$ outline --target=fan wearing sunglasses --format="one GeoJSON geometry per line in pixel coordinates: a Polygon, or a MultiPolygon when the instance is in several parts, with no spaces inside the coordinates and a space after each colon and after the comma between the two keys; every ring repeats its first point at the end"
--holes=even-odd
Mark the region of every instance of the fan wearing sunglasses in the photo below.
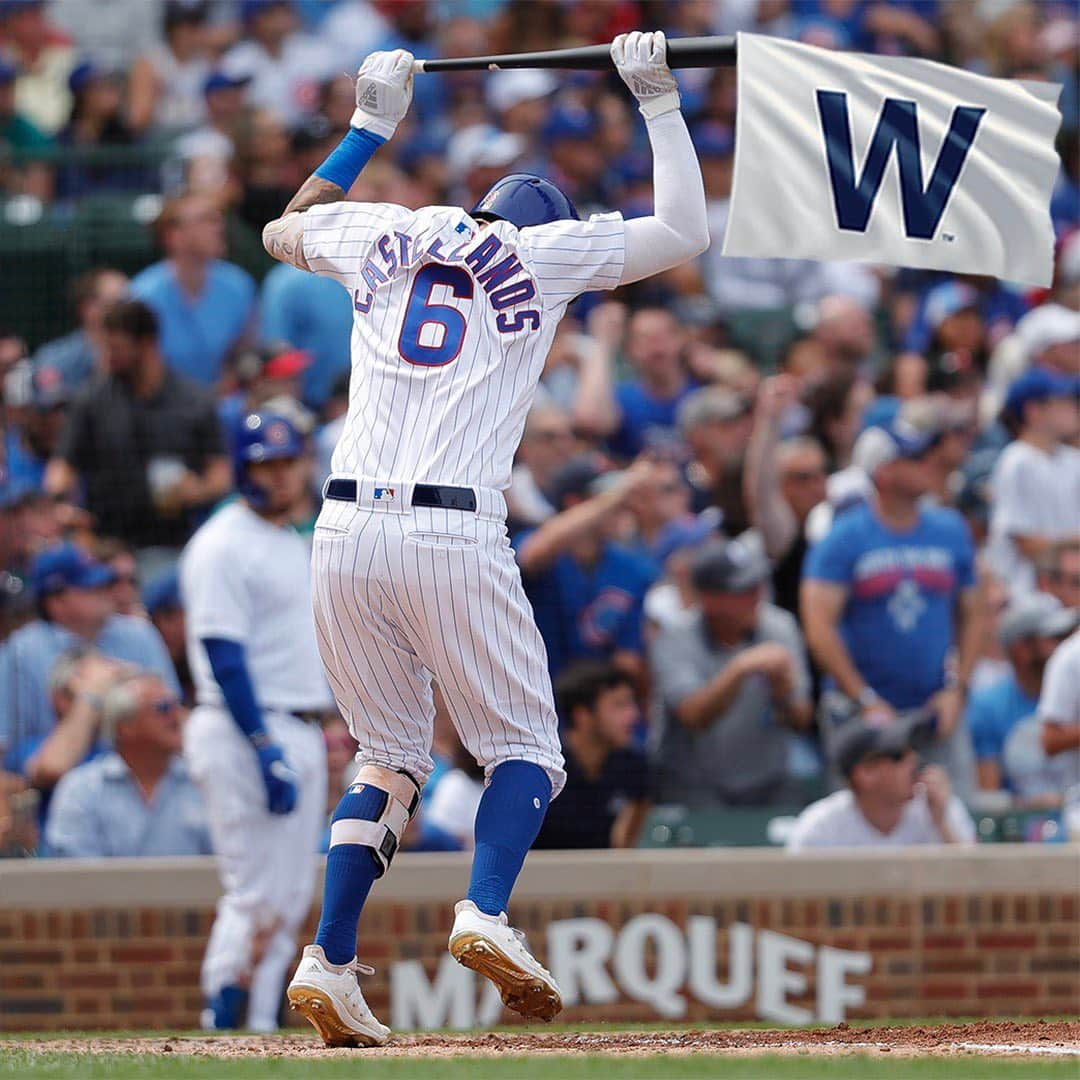
{"type": "Polygon", "coordinates": [[[922,768],[904,725],[899,723],[875,727],[854,719],[837,733],[834,745],[837,765],[848,786],[806,807],[795,822],[786,844],[789,851],[826,847],[897,846],[975,842],[975,825],[961,801],[952,793],[945,769],[933,765],[922,768]]]}
{"type": "Polygon", "coordinates": [[[111,751],[69,771],[56,787],[46,825],[46,843],[48,854],[71,857],[209,855],[211,848],[205,809],[198,789],[190,778],[180,753],[184,712],[175,693],[159,677],[145,671],[121,673],[102,696],[100,732],[103,740],[111,745],[111,751]]]}

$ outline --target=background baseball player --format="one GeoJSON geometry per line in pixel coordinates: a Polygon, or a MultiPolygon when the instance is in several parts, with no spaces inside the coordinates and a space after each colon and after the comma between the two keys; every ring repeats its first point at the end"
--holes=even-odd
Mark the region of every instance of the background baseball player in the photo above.
{"type": "Polygon", "coordinates": [[[309,910],[314,886],[315,859],[326,803],[326,758],[319,718],[333,703],[319,663],[311,610],[308,544],[289,524],[294,509],[304,500],[307,477],[300,435],[286,418],[262,412],[249,415],[242,424],[235,452],[236,481],[242,498],[218,512],[195,533],[180,559],[181,590],[186,604],[188,653],[198,701],[185,730],[185,752],[192,775],[203,791],[224,890],[203,963],[202,986],[208,1009],[204,1027],[276,1030],[285,975],[295,953],[297,928],[309,910]]]}
{"type": "Polygon", "coordinates": [[[551,1019],[562,1006],[556,983],[507,924],[506,906],[522,862],[565,775],[544,652],[507,538],[503,495],[528,409],[559,319],[577,294],[638,280],[694,257],[708,245],[704,192],[661,32],[616,37],[611,50],[617,69],[640,102],[654,153],[655,215],[624,223],[620,214],[602,214],[582,223],[565,195],[542,178],[519,174],[499,180],[468,215],[458,207],[407,208],[342,201],[366,162],[395,129],[411,101],[413,56],[405,51],[372,54],[360,70],[351,131],[263,234],[273,256],[342,283],[354,298],[350,407],[316,530],[313,557],[314,601],[320,651],[338,703],[360,745],[360,772],[334,813],[321,924],[290,985],[289,998],[331,1044],[380,1044],[390,1033],[367,1009],[356,979],[356,924],[369,888],[388,867],[431,770],[432,676],[437,678],[462,741],[485,771],[487,784],[476,818],[474,859],[467,899],[458,903],[449,948],[458,960],[496,982],[505,1003],[526,1016],[551,1019]]]}

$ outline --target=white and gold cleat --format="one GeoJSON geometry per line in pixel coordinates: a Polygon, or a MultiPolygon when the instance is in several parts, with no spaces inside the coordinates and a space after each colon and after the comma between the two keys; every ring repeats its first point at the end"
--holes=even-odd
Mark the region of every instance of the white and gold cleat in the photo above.
{"type": "Polygon", "coordinates": [[[300,962],[287,989],[287,997],[292,1009],[302,1014],[315,1028],[328,1047],[363,1046],[380,1046],[386,1043],[391,1033],[390,1029],[375,1018],[365,1001],[359,986],[357,974],[374,974],[373,969],[360,964],[356,959],[346,964],[338,965],[328,962],[321,946],[311,944],[305,948],[300,962]]]}
{"type": "Polygon", "coordinates": [[[524,1017],[552,1021],[562,1008],[561,993],[552,975],[532,955],[526,946],[524,934],[510,927],[505,913],[495,916],[483,913],[470,900],[462,900],[455,905],[455,920],[449,939],[449,951],[458,962],[490,980],[498,989],[504,1004],[524,1017]]]}

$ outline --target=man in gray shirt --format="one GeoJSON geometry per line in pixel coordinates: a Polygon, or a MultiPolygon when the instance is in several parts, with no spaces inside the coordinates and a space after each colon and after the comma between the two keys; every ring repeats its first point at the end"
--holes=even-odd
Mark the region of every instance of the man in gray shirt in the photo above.
{"type": "Polygon", "coordinates": [[[781,799],[787,775],[787,726],[804,727],[811,718],[810,678],[801,635],[792,615],[764,601],[764,583],[770,571],[766,557],[752,544],[737,540],[717,540],[703,547],[694,558],[691,575],[699,607],[692,621],[662,627],[649,652],[657,711],[654,747],[658,780],[657,800],[698,808],[714,804],[765,806],[781,799]]]}
{"type": "Polygon", "coordinates": [[[46,826],[47,854],[74,857],[198,855],[211,853],[205,810],[199,790],[190,778],[180,755],[183,714],[176,693],[155,674],[144,672],[121,677],[105,694],[101,710],[101,734],[115,749],[72,770],[57,784],[46,826]]]}

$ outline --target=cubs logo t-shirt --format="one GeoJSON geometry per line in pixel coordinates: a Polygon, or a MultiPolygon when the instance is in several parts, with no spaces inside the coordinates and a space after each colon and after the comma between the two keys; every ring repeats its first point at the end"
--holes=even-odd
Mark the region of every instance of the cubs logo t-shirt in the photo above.
{"type": "Polygon", "coordinates": [[[946,659],[953,642],[953,609],[960,592],[974,584],[974,552],[967,525],[956,511],[935,507],[922,509],[916,526],[905,532],[895,532],[880,522],[870,505],[861,505],[842,514],[826,537],[808,553],[803,577],[843,585],[849,592],[838,630],[858,671],[871,687],[896,709],[918,708],[943,685],[946,659]]]}

